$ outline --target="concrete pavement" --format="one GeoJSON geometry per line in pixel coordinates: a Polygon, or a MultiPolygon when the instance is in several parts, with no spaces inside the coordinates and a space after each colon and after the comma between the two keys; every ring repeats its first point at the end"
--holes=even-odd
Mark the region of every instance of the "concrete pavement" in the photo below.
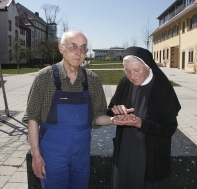
{"type": "MultiPolygon", "coordinates": [[[[27,96],[31,85],[36,73],[29,73],[31,74],[17,75],[4,75],[4,80],[7,99],[9,110],[11,115],[14,114],[14,116],[7,119],[6,115],[1,115],[0,119],[0,185],[0,189],[28,189],[27,180],[26,164],[25,157],[27,152],[30,148],[27,138],[27,126],[21,122],[26,105],[27,96]]],[[[174,68],[161,68],[169,79],[181,85],[181,87],[174,87],[180,101],[182,108],[179,114],[178,119],[179,125],[178,129],[182,131],[187,137],[197,145],[197,74],[188,73],[183,70],[181,70],[174,68]]],[[[105,92],[108,103],[115,91],[116,87],[115,85],[104,85],[103,87],[105,92]]],[[[4,107],[5,107],[3,98],[2,89],[0,89],[0,108],[1,114],[4,112],[4,107]]]]}

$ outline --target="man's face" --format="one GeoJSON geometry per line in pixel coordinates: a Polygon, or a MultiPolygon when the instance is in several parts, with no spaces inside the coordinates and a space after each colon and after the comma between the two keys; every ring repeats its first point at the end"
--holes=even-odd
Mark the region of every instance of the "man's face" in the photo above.
{"type": "Polygon", "coordinates": [[[148,78],[149,74],[149,68],[142,63],[138,61],[133,61],[135,62],[124,62],[124,67],[127,78],[135,85],[138,86],[140,85],[148,78]]]}
{"type": "Polygon", "coordinates": [[[65,44],[61,44],[59,45],[59,49],[63,56],[64,61],[70,65],[72,67],[78,67],[84,60],[87,54],[82,51],[87,48],[87,41],[84,35],[80,33],[76,33],[78,34],[73,34],[73,35],[66,39],[65,44]]]}

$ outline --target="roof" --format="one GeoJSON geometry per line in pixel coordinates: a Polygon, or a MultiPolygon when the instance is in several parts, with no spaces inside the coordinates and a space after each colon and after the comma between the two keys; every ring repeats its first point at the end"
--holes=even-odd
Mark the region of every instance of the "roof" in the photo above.
{"type": "Polygon", "coordinates": [[[38,16],[34,13],[19,3],[16,4],[16,5],[19,15],[20,18],[25,25],[33,25],[31,21],[31,20],[35,20],[43,24],[44,25],[46,25],[46,23],[42,18],[38,16]]]}
{"type": "Polygon", "coordinates": [[[180,12],[175,16],[168,21],[163,24],[156,29],[151,35],[152,35],[162,29],[174,22],[189,12],[194,9],[197,8],[197,2],[194,3],[188,6],[183,10],[180,12]]]}
{"type": "Polygon", "coordinates": [[[107,48],[97,49],[93,49],[93,51],[118,51],[116,50],[121,51],[125,49],[121,47],[110,47],[112,48],[107,48]]]}
{"type": "Polygon", "coordinates": [[[13,0],[5,0],[7,1],[3,0],[5,1],[0,1],[0,9],[4,9],[9,6],[12,1],[13,0]]]}
{"type": "MultiPolygon", "coordinates": [[[[164,12],[160,14],[157,18],[158,19],[159,19],[167,12],[177,4],[180,0],[176,0],[164,11],[162,11],[164,12]]],[[[181,1],[182,1],[183,0],[181,0],[181,1]]]]}
{"type": "Polygon", "coordinates": [[[24,23],[22,19],[19,17],[19,26],[24,28],[29,29],[24,23]]]}

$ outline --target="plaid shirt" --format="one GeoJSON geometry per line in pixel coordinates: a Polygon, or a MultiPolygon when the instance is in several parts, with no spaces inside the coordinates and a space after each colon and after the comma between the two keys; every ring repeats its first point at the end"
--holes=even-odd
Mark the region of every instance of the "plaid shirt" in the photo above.
{"type": "MultiPolygon", "coordinates": [[[[25,124],[29,120],[34,120],[38,123],[42,122],[46,122],[47,116],[49,112],[53,95],[55,92],[56,88],[54,84],[53,72],[51,66],[49,66],[39,71],[35,78],[30,90],[28,97],[26,111],[24,116],[22,120],[25,124]]],[[[95,120],[100,116],[106,114],[106,110],[107,106],[106,100],[103,88],[100,80],[96,74],[89,70],[86,70],[88,79],[88,90],[91,96],[94,113],[94,116],[92,124],[95,129],[99,126],[94,125],[95,120]]],[[[76,79],[72,85],[70,79],[67,75],[64,69],[63,60],[57,64],[59,71],[61,83],[62,91],[75,92],[82,92],[83,90],[82,81],[85,79],[81,68],[79,68],[78,74],[76,79]]]]}

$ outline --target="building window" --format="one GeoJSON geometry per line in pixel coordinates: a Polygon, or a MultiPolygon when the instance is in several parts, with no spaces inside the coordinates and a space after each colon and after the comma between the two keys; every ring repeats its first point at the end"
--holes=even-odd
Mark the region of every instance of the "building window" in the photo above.
{"type": "Polygon", "coordinates": [[[18,32],[19,31],[15,30],[15,39],[18,40],[18,32]]]}
{"type": "Polygon", "coordinates": [[[185,33],[185,22],[183,22],[182,25],[182,33],[185,33]]]}
{"type": "Polygon", "coordinates": [[[12,25],[11,21],[9,19],[8,24],[8,30],[11,31],[12,29],[11,25],[12,25]]]}
{"type": "Polygon", "coordinates": [[[25,30],[24,29],[20,29],[20,33],[21,35],[25,35],[25,30]]]}
{"type": "Polygon", "coordinates": [[[166,39],[168,39],[168,33],[166,29],[166,39]]]}
{"type": "Polygon", "coordinates": [[[9,62],[10,61],[13,59],[12,56],[12,52],[13,51],[9,50],[9,56],[8,54],[9,58],[9,62]]]}
{"type": "Polygon", "coordinates": [[[172,34],[172,30],[171,27],[168,31],[168,39],[171,38],[172,34]]]}
{"type": "Polygon", "coordinates": [[[167,49],[166,59],[168,60],[169,58],[169,49],[167,49]]]}
{"type": "Polygon", "coordinates": [[[193,59],[194,61],[193,56],[193,50],[189,50],[189,63],[193,63],[193,59]]]}
{"type": "Polygon", "coordinates": [[[190,18],[189,21],[189,30],[193,29],[192,28],[192,18],[190,18]]]}
{"type": "Polygon", "coordinates": [[[196,28],[197,26],[197,14],[196,14],[192,16],[192,21],[191,19],[192,25],[192,29],[196,28]]]}
{"type": "Polygon", "coordinates": [[[16,15],[15,20],[15,26],[16,26],[20,25],[18,23],[18,17],[16,15]]]}
{"type": "Polygon", "coordinates": [[[11,46],[11,36],[9,34],[8,39],[8,45],[11,46]]]}
{"type": "Polygon", "coordinates": [[[187,19],[186,22],[187,31],[189,31],[189,19],[187,19]]]}
{"type": "Polygon", "coordinates": [[[176,36],[176,26],[174,26],[172,30],[172,35],[173,37],[176,36]]]}
{"type": "Polygon", "coordinates": [[[20,45],[23,46],[25,46],[25,40],[20,39],[22,40],[20,40],[20,45]]]}
{"type": "Polygon", "coordinates": [[[180,31],[180,25],[181,24],[177,25],[177,35],[179,35],[180,31]]]}
{"type": "Polygon", "coordinates": [[[165,48],[163,51],[163,60],[165,60],[165,48]]]}

